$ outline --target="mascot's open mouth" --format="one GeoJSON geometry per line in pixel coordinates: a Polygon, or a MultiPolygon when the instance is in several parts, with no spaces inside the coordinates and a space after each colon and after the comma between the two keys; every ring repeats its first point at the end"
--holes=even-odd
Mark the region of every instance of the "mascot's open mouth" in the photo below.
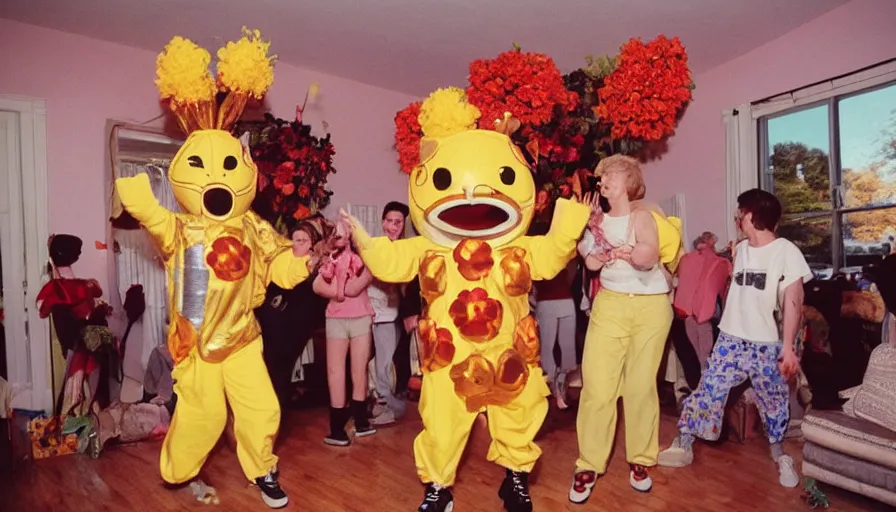
{"type": "Polygon", "coordinates": [[[224,216],[230,213],[233,208],[234,202],[233,194],[227,189],[219,187],[215,187],[207,190],[203,193],[203,203],[207,212],[215,216],[224,216]]]}
{"type": "Polygon", "coordinates": [[[429,223],[438,229],[448,234],[465,237],[489,237],[500,236],[519,224],[521,217],[517,208],[502,199],[491,197],[476,197],[472,201],[465,199],[454,199],[441,203],[430,209],[426,216],[429,223]]]}

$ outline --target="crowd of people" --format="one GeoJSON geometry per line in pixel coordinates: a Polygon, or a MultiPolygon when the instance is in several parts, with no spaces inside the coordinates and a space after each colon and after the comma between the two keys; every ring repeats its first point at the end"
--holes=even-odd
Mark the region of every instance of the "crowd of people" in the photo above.
{"type": "MultiPolygon", "coordinates": [[[[695,439],[718,440],[729,390],[751,379],[782,486],[794,487],[799,483],[792,459],[781,449],[789,414],[788,381],[799,367],[794,346],[802,303],[802,284],[813,276],[800,251],[791,243],[774,235],[782,210],[776,197],[757,188],[739,196],[736,222],[744,238],[728,258],[716,252],[717,237],[704,232],[685,256],[663,240],[678,233],[656,207],[643,202],[646,189],[638,162],[625,156],[602,160],[600,195],[583,199],[593,213],[578,247],[579,256],[552,279],[535,282],[529,300],[538,324],[541,369],[558,409],[566,409],[568,378],[578,369],[582,383],[577,422],[579,453],[568,498],[574,503],[584,503],[607,468],[617,421],[617,400],[623,401],[631,487],[644,493],[652,488],[651,466],[681,467],[692,463],[695,439]],[[660,410],[656,376],[671,339],[690,387],[681,405],[680,431],[672,445],[661,453],[658,442],[660,410]],[[577,347],[578,317],[583,308],[588,319],[583,350],[577,347]]],[[[289,401],[291,371],[313,330],[325,326],[330,428],[323,439],[328,445],[347,446],[352,442],[345,425],[352,419],[356,438],[374,434],[377,427],[398,421],[407,409],[405,378],[419,379],[416,338],[421,302],[418,279],[406,284],[385,283],[374,278],[354,247],[349,223],[317,221],[299,223],[291,233],[295,256],[313,255],[315,267],[310,278],[291,291],[270,285],[266,306],[259,311],[264,334],[266,358],[280,401],[289,401]],[[265,320],[264,308],[290,312],[265,320]],[[396,358],[397,347],[410,352],[396,358]],[[274,322],[290,322],[286,329],[274,322]]],[[[409,207],[393,201],[382,212],[382,233],[392,241],[403,238],[409,207]]],[[[422,503],[420,511],[447,510],[439,500],[422,503]]]]}

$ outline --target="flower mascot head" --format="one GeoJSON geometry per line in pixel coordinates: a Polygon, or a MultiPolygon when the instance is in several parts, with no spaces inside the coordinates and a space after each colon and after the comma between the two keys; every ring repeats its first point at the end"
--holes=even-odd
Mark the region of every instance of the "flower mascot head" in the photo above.
{"type": "Polygon", "coordinates": [[[236,218],[248,212],[256,191],[257,169],[246,147],[228,131],[238,119],[250,98],[260,99],[273,82],[273,57],[266,56],[270,43],[261,41],[259,31],[246,31],[246,36],[237,43],[230,42],[218,51],[218,85],[208,70],[210,56],[208,52],[187,39],[175,36],[157,58],[157,85],[163,100],[167,100],[178,124],[189,137],[171,162],[168,175],[176,201],[185,212],[218,221],[236,218]],[[219,106],[216,99],[219,88],[227,95],[219,106]]]}
{"type": "Polygon", "coordinates": [[[479,109],[468,103],[464,92],[456,87],[436,91],[423,103],[419,117],[424,136],[421,143],[419,164],[409,176],[410,216],[419,233],[439,245],[453,248],[459,240],[470,239],[488,240],[497,247],[525,234],[533,217],[534,210],[535,184],[525,158],[509,137],[520,124],[507,113],[504,119],[494,121],[495,130],[475,129],[480,117],[479,109]]]}

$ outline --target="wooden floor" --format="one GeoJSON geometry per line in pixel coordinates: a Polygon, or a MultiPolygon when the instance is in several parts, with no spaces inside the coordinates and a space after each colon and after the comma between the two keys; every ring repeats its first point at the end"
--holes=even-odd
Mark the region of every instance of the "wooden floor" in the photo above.
{"type": "MultiPolygon", "coordinates": [[[[743,445],[729,442],[713,446],[701,443],[693,466],[681,469],[657,469],[653,471],[654,489],[645,495],[630,489],[620,434],[607,476],[601,478],[590,501],[582,507],[569,504],[567,494],[576,455],[575,413],[552,410],[538,442],[545,452],[531,479],[531,491],[537,511],[721,511],[789,511],[810,510],[801,498],[802,489],[784,489],[778,485],[776,469],[767,455],[767,443],[756,438],[743,445]]],[[[30,463],[12,480],[0,482],[0,511],[47,511],[58,512],[87,510],[128,511],[233,510],[245,511],[266,510],[256,490],[246,484],[234,453],[222,444],[210,457],[204,474],[211,485],[217,486],[222,503],[218,507],[197,504],[186,489],[172,490],[163,487],[158,477],[158,442],[111,447],[97,461],[78,454],[30,463]]],[[[421,425],[416,415],[344,449],[326,446],[321,442],[327,423],[326,409],[287,412],[277,451],[281,458],[281,483],[291,496],[288,510],[322,512],[415,511],[423,490],[416,478],[411,444],[421,425]]],[[[483,422],[477,422],[454,490],[457,512],[502,511],[496,492],[504,470],[484,460],[490,438],[483,422]]],[[[888,508],[856,495],[824,486],[832,505],[831,511],[876,511],[888,508]]],[[[674,434],[674,416],[663,414],[660,440],[665,447],[674,434]]],[[[789,441],[786,449],[799,460],[799,443],[789,441]]]]}

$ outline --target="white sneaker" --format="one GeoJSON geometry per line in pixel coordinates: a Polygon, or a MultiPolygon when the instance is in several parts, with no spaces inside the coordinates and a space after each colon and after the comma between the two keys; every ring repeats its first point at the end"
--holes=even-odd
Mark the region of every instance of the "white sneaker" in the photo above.
{"type": "Polygon", "coordinates": [[[589,471],[579,471],[575,473],[574,480],[569,492],[569,501],[576,504],[582,504],[586,502],[592,493],[592,491],[597,479],[597,474],[593,471],[589,471]]]}
{"type": "Polygon", "coordinates": [[[796,488],[799,484],[799,477],[794,466],[794,461],[792,457],[788,455],[781,455],[777,461],[779,473],[779,482],[781,486],[788,488],[796,488]]]}
{"type": "Polygon", "coordinates": [[[682,448],[680,437],[676,437],[669,448],[659,453],[658,460],[658,465],[664,467],[678,468],[690,465],[693,461],[694,456],[692,447],[682,448]]]}
{"type": "Polygon", "coordinates": [[[630,464],[630,484],[635,491],[644,492],[649,492],[652,487],[652,480],[648,473],[647,468],[643,466],[635,464],[630,464]]]}

